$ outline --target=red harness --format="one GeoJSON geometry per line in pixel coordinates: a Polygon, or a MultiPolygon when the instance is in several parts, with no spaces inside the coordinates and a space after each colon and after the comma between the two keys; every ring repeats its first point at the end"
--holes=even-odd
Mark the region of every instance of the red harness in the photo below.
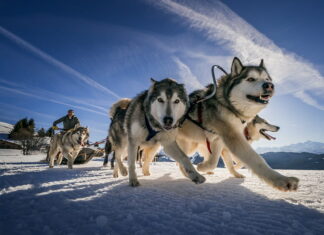
{"type": "MultiPolygon", "coordinates": [[[[202,124],[203,120],[202,119],[202,114],[203,108],[201,104],[202,103],[198,103],[197,113],[198,117],[198,123],[201,124],[202,124]]],[[[244,129],[244,135],[246,139],[247,140],[251,140],[251,137],[248,131],[248,129],[246,126],[244,129]]],[[[212,154],[210,142],[207,137],[206,140],[206,146],[210,154],[212,154]]]]}
{"type": "Polygon", "coordinates": [[[246,139],[247,140],[251,140],[251,137],[248,131],[248,129],[246,126],[244,129],[244,135],[246,139]]]}

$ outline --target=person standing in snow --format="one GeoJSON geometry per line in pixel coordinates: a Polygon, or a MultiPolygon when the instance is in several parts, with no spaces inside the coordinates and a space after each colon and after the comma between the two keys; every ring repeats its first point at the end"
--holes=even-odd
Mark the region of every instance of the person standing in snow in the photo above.
{"type": "Polygon", "coordinates": [[[66,115],[55,121],[53,123],[52,129],[54,130],[58,130],[57,124],[63,122],[63,127],[64,131],[66,131],[74,128],[78,125],[80,125],[80,123],[78,119],[74,114],[74,110],[70,109],[69,109],[66,115]]]}

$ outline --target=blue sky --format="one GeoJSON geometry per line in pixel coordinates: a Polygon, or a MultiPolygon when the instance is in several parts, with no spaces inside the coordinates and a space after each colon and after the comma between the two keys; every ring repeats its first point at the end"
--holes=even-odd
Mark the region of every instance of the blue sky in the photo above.
{"type": "Polygon", "coordinates": [[[258,64],[262,57],[277,87],[277,93],[266,109],[260,115],[271,123],[281,126],[280,132],[276,133],[277,141],[260,141],[254,146],[278,146],[310,140],[324,142],[324,67],[323,42],[324,28],[323,1],[237,1],[233,0],[221,1],[173,1],[169,0],[155,1],[142,0],[136,1],[52,1],[13,1],[0,1],[0,121],[14,123],[19,119],[24,117],[35,118],[37,128],[43,127],[48,128],[54,120],[64,115],[69,108],[73,108],[83,124],[90,127],[92,142],[106,137],[109,121],[107,111],[111,104],[121,97],[132,97],[148,87],[150,76],[158,79],[172,77],[186,84],[189,92],[211,82],[210,67],[214,64],[219,64],[228,70],[233,56],[237,56],[246,64],[258,64]]]}

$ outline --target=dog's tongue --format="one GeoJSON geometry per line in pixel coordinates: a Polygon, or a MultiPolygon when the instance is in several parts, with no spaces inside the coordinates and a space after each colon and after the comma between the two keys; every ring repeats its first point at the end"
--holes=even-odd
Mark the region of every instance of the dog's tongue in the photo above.
{"type": "Polygon", "coordinates": [[[276,140],[276,138],[264,132],[262,133],[269,139],[267,140],[272,140],[270,139],[276,140]]]}

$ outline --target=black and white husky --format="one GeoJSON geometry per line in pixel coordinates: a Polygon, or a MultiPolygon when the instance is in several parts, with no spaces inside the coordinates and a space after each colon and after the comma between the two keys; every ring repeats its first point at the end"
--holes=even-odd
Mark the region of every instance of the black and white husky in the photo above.
{"type": "MultiPolygon", "coordinates": [[[[114,111],[113,123],[109,132],[109,139],[112,144],[112,149],[115,153],[117,164],[114,170],[114,176],[118,176],[118,168],[122,175],[126,175],[127,171],[122,162],[123,157],[127,156],[128,160],[129,182],[130,186],[138,186],[139,184],[135,170],[135,163],[137,155],[139,149],[143,149],[151,156],[162,146],[165,152],[176,160],[185,172],[187,177],[197,184],[205,182],[205,178],[196,171],[189,159],[178,146],[176,142],[176,137],[178,133],[179,125],[182,121],[189,107],[189,99],[183,85],[176,82],[175,80],[167,78],[160,81],[156,81],[152,79],[152,84],[149,89],[143,92],[129,102],[126,110],[117,112],[114,111]]],[[[113,106],[113,110],[117,110],[118,104],[113,106]]]]}

